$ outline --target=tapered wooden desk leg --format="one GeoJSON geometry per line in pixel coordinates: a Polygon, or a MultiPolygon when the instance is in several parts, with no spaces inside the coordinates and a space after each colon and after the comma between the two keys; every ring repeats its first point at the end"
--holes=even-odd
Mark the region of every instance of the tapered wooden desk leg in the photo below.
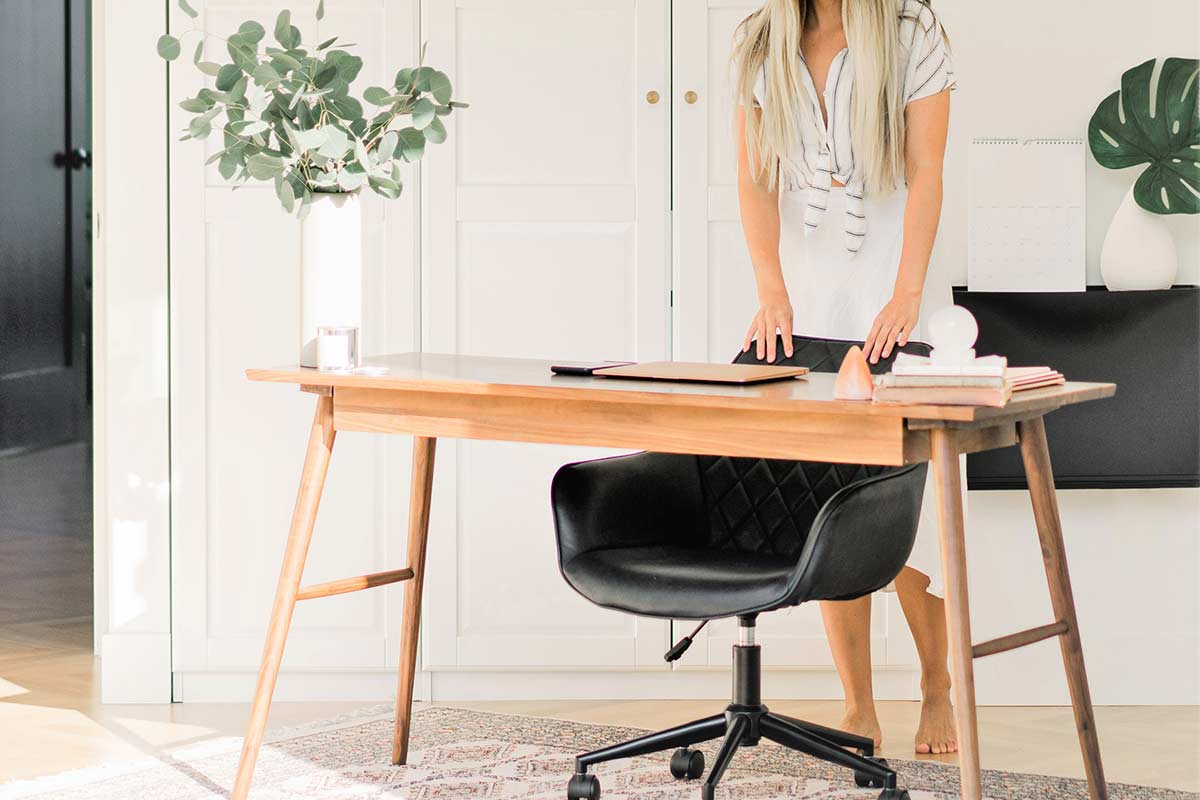
{"type": "Polygon", "coordinates": [[[1080,637],[1065,551],[1043,418],[1039,418],[1017,423],[1020,446],[1048,581],[1053,611],[1058,621],[1066,623],[1067,629],[1059,638],[1070,693],[1087,777],[1091,800],[1105,800],[1108,796],[1080,637]]]}
{"type": "Polygon", "coordinates": [[[933,472],[938,510],[942,563],[946,591],[945,602],[953,696],[958,732],[961,796],[965,800],[978,800],[982,797],[974,685],[972,643],[970,627],[965,536],[959,457],[953,431],[942,428],[930,430],[933,472]]]}
{"type": "Polygon", "coordinates": [[[415,676],[428,528],[429,522],[436,438],[414,436],[407,557],[414,576],[405,583],[401,632],[401,645],[392,759],[394,765],[402,765],[407,761],[413,692],[415,676]]]}
{"type": "Polygon", "coordinates": [[[243,800],[247,797],[266,725],[273,693],[280,666],[334,442],[332,396],[319,396],[312,426],[289,535],[286,546],[248,725],[232,795],[233,800],[243,800]]]}

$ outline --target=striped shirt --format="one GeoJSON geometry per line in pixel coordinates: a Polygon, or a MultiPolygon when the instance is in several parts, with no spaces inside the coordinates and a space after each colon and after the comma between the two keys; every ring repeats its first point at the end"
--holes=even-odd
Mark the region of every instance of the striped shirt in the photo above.
{"type": "MultiPolygon", "coordinates": [[[[812,107],[811,122],[800,127],[802,158],[795,159],[800,174],[781,176],[784,188],[808,187],[804,222],[807,233],[822,224],[833,179],[846,186],[845,246],[852,254],[859,251],[867,233],[867,217],[864,200],[864,177],[857,167],[850,131],[854,59],[848,49],[842,49],[831,62],[824,91],[828,119],[824,122],[816,88],[802,54],[798,54],[807,99],[812,107]]],[[[946,44],[941,24],[924,0],[898,0],[900,55],[904,85],[903,90],[905,103],[933,95],[956,86],[950,51],[946,44]]],[[[755,98],[761,106],[766,95],[765,64],[755,86],[755,98]]]]}

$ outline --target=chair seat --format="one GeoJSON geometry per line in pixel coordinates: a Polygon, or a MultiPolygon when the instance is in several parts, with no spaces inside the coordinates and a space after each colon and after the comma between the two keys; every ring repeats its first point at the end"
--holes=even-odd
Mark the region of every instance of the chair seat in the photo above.
{"type": "Polygon", "coordinates": [[[794,560],[763,553],[691,548],[679,546],[645,546],[595,550],[578,555],[562,568],[566,579],[582,595],[598,605],[652,617],[688,619],[707,619],[725,617],[778,605],[786,598],[795,564],[794,560]]]}

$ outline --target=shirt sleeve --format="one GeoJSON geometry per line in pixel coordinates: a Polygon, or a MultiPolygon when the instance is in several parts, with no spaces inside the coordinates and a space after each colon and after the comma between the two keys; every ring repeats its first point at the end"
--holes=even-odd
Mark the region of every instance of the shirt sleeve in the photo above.
{"type": "Polygon", "coordinates": [[[911,102],[957,86],[951,54],[942,25],[930,8],[922,3],[917,18],[912,20],[911,38],[912,44],[909,49],[905,74],[905,102],[911,102]]]}

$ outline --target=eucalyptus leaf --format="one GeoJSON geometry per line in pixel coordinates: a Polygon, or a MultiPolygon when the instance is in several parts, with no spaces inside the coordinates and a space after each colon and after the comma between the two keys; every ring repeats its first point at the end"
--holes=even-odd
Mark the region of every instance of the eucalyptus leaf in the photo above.
{"type": "Polygon", "coordinates": [[[396,89],[402,93],[407,93],[411,91],[413,82],[413,70],[410,68],[403,68],[397,72],[394,83],[396,89]]]}
{"type": "Polygon", "coordinates": [[[224,151],[218,165],[218,171],[222,178],[227,180],[231,179],[239,168],[243,166],[242,154],[230,148],[224,151]]]}
{"type": "Polygon", "coordinates": [[[436,71],[432,67],[420,66],[414,72],[414,89],[419,92],[424,92],[429,91],[431,79],[436,71]]]}
{"type": "Polygon", "coordinates": [[[339,128],[331,127],[326,128],[326,141],[320,145],[319,150],[322,154],[330,158],[337,159],[341,158],[350,148],[350,140],[346,133],[339,128]]]}
{"type": "Polygon", "coordinates": [[[319,0],[316,12],[316,19],[319,21],[323,19],[325,15],[325,7],[324,0],[319,0]]]}
{"type": "Polygon", "coordinates": [[[296,198],[294,189],[289,181],[280,177],[277,182],[276,190],[283,207],[288,214],[294,212],[296,198]]]}
{"type": "Polygon", "coordinates": [[[1122,76],[1120,90],[1103,99],[1089,122],[1088,137],[1090,149],[1099,164],[1114,170],[1148,163],[1134,185],[1134,199],[1143,209],[1157,214],[1200,213],[1200,110],[1197,102],[1200,71],[1200,59],[1165,58],[1160,72],[1156,92],[1150,92],[1155,60],[1151,59],[1126,71],[1122,76]]]}
{"type": "Polygon", "coordinates": [[[332,45],[337,41],[338,37],[335,36],[319,44],[316,49],[320,51],[324,50],[332,45]]]}
{"type": "Polygon", "coordinates": [[[426,141],[433,144],[441,144],[447,139],[447,132],[443,122],[440,118],[434,118],[431,122],[423,131],[426,141]]]}
{"type": "Polygon", "coordinates": [[[302,151],[321,147],[325,143],[327,133],[332,128],[317,128],[319,129],[301,130],[296,133],[297,141],[297,149],[302,151]]]}
{"type": "Polygon", "coordinates": [[[368,103],[378,106],[390,105],[392,102],[392,94],[386,89],[376,86],[366,88],[363,93],[363,99],[368,103]]]}
{"type": "Polygon", "coordinates": [[[213,62],[198,62],[196,65],[200,72],[206,75],[214,77],[220,73],[222,66],[213,62]]]}
{"type": "Polygon", "coordinates": [[[352,172],[348,169],[344,169],[337,175],[337,183],[339,187],[345,191],[353,191],[361,187],[364,181],[365,175],[361,173],[352,172]]]}
{"type": "Polygon", "coordinates": [[[291,25],[290,10],[283,9],[277,17],[274,29],[274,36],[277,42],[286,49],[290,49],[296,46],[299,42],[293,40],[291,32],[295,29],[291,25]]]}
{"type": "Polygon", "coordinates": [[[377,147],[377,156],[380,162],[386,162],[393,158],[399,139],[398,135],[395,131],[390,131],[381,137],[380,141],[377,147]]]}
{"type": "Polygon", "coordinates": [[[364,143],[359,138],[355,138],[354,143],[354,153],[356,161],[364,167],[370,165],[370,156],[364,143]]]}
{"type": "Polygon", "coordinates": [[[434,104],[428,98],[422,97],[414,106],[412,112],[412,122],[413,126],[419,129],[424,129],[435,119],[436,113],[434,104]]]}
{"type": "Polygon", "coordinates": [[[267,88],[273,88],[278,85],[281,80],[280,76],[276,70],[268,63],[262,63],[255,67],[251,74],[255,82],[267,88]]]}
{"type": "Polygon", "coordinates": [[[412,127],[398,131],[400,157],[409,162],[417,161],[423,156],[425,145],[425,137],[422,131],[412,127]]]}
{"type": "Polygon", "coordinates": [[[330,110],[342,120],[350,121],[358,119],[363,116],[363,107],[359,101],[349,96],[331,99],[329,103],[330,110]]]}
{"type": "Polygon", "coordinates": [[[189,98],[179,103],[179,107],[186,111],[193,113],[200,113],[208,110],[211,104],[200,98],[189,98]]]}
{"type": "Polygon", "coordinates": [[[198,12],[185,0],[178,0],[178,6],[186,15],[193,19],[198,18],[198,12]]]}
{"type": "Polygon", "coordinates": [[[372,176],[368,178],[368,183],[371,189],[382,196],[388,199],[396,199],[402,194],[402,186],[398,183],[390,179],[372,176]]]}
{"type": "Polygon", "coordinates": [[[211,119],[204,116],[194,118],[189,124],[188,133],[193,138],[200,139],[204,139],[211,133],[212,127],[211,119]]]}
{"type": "Polygon", "coordinates": [[[262,25],[256,21],[252,20],[247,20],[241,24],[238,30],[238,35],[244,40],[256,44],[263,39],[265,35],[265,31],[262,25]]]}
{"type": "Polygon", "coordinates": [[[361,70],[363,65],[362,59],[357,56],[348,54],[344,54],[344,56],[338,59],[337,63],[339,75],[347,84],[353,83],[361,70]]]}
{"type": "Polygon", "coordinates": [[[273,65],[279,64],[283,66],[285,70],[279,70],[279,66],[276,66],[277,71],[295,70],[301,70],[302,66],[301,62],[286,52],[278,51],[271,55],[273,65]]]}
{"type": "Polygon", "coordinates": [[[282,174],[284,168],[281,158],[260,153],[252,155],[246,159],[245,167],[250,176],[259,180],[268,180],[282,174]]]}
{"type": "Polygon", "coordinates": [[[193,63],[197,65],[200,63],[203,54],[205,43],[204,37],[197,42],[194,52],[193,59],[193,63]]]}
{"type": "Polygon", "coordinates": [[[243,75],[242,70],[234,64],[226,64],[220,68],[216,76],[215,87],[221,91],[229,91],[243,75]]]}
{"type": "Polygon", "coordinates": [[[428,86],[427,90],[432,94],[437,103],[444,105],[450,101],[452,94],[452,84],[448,76],[444,73],[440,71],[434,70],[432,74],[428,79],[428,86]]]}
{"type": "Polygon", "coordinates": [[[180,41],[176,37],[165,34],[158,39],[157,46],[158,55],[168,61],[172,61],[179,57],[181,50],[180,41]]]}

